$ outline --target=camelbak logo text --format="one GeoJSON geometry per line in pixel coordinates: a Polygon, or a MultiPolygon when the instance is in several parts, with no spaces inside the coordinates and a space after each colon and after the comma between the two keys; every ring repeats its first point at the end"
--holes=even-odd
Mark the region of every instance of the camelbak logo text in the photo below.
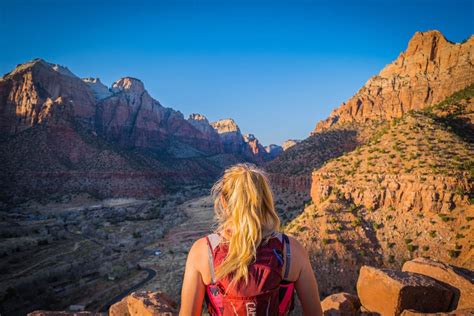
{"type": "Polygon", "coordinates": [[[256,303],[252,302],[248,302],[247,304],[246,302],[246,308],[247,316],[257,316],[256,309],[256,303]]]}

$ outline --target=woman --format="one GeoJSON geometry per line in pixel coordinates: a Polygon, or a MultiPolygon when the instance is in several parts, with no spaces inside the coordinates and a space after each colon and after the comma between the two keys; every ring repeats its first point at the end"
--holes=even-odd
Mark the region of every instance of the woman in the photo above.
{"type": "Polygon", "coordinates": [[[317,283],[306,251],[297,240],[278,232],[280,221],[275,211],[272,194],[268,180],[264,172],[249,164],[238,164],[226,170],[223,176],[213,187],[214,206],[219,226],[215,233],[196,241],[188,254],[182,290],[180,316],[201,315],[202,303],[206,299],[208,311],[212,316],[231,315],[260,316],[288,315],[291,308],[295,288],[305,315],[316,316],[322,315],[317,283]]]}

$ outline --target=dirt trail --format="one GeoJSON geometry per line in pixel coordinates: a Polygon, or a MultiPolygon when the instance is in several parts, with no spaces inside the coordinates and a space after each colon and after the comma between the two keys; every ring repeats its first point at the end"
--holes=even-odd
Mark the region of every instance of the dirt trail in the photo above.
{"type": "Polygon", "coordinates": [[[147,247],[148,250],[160,250],[163,252],[158,256],[151,256],[144,259],[140,264],[145,267],[158,271],[156,277],[143,288],[143,290],[160,290],[168,294],[172,297],[178,299],[180,295],[182,280],[187,254],[194,241],[206,235],[212,230],[214,221],[214,213],[210,196],[205,196],[188,201],[179,206],[175,212],[184,212],[189,217],[186,221],[170,229],[164,238],[160,240],[151,247],[147,247]]]}

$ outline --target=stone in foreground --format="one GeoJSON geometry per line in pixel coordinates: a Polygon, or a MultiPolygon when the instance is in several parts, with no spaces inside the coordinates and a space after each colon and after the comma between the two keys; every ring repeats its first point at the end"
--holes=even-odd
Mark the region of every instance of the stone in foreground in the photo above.
{"type": "Polygon", "coordinates": [[[474,308],[474,272],[466,269],[456,267],[437,261],[424,258],[417,258],[407,262],[402,266],[402,271],[417,273],[428,276],[441,282],[445,283],[454,288],[454,295],[451,307],[451,309],[461,309],[474,308]]]}
{"type": "Polygon", "coordinates": [[[451,312],[443,313],[425,313],[417,312],[413,310],[406,310],[402,312],[401,316],[470,316],[474,315],[474,309],[463,309],[461,310],[456,310],[451,312]]]}
{"type": "Polygon", "coordinates": [[[27,314],[27,316],[106,316],[106,314],[102,313],[84,311],[78,312],[58,311],[45,311],[41,310],[39,311],[35,311],[27,314]]]}
{"type": "Polygon", "coordinates": [[[358,298],[354,295],[347,293],[339,293],[328,296],[321,303],[323,315],[328,316],[353,316],[357,315],[360,307],[360,302],[358,298]]]}
{"type": "Polygon", "coordinates": [[[145,292],[135,292],[126,297],[121,301],[111,306],[109,310],[109,316],[178,316],[177,308],[177,305],[174,301],[164,294],[160,292],[155,292],[147,291],[145,292]]]}
{"type": "Polygon", "coordinates": [[[359,277],[357,283],[357,291],[361,304],[369,311],[378,313],[382,315],[400,315],[403,310],[410,309],[420,312],[434,313],[435,312],[445,312],[449,310],[450,305],[453,295],[450,289],[430,277],[418,274],[406,272],[402,272],[386,269],[379,269],[367,266],[363,266],[360,271],[359,277]]]}

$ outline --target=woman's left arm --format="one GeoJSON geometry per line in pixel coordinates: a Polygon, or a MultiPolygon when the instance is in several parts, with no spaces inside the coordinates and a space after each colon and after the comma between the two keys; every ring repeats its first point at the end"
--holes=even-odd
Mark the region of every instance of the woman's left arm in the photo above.
{"type": "Polygon", "coordinates": [[[202,306],[205,293],[205,287],[199,267],[201,267],[203,263],[199,261],[207,257],[201,255],[203,246],[207,247],[205,239],[201,239],[196,241],[191,248],[187,258],[186,265],[181,294],[181,306],[179,316],[190,316],[201,315],[202,306]]]}

